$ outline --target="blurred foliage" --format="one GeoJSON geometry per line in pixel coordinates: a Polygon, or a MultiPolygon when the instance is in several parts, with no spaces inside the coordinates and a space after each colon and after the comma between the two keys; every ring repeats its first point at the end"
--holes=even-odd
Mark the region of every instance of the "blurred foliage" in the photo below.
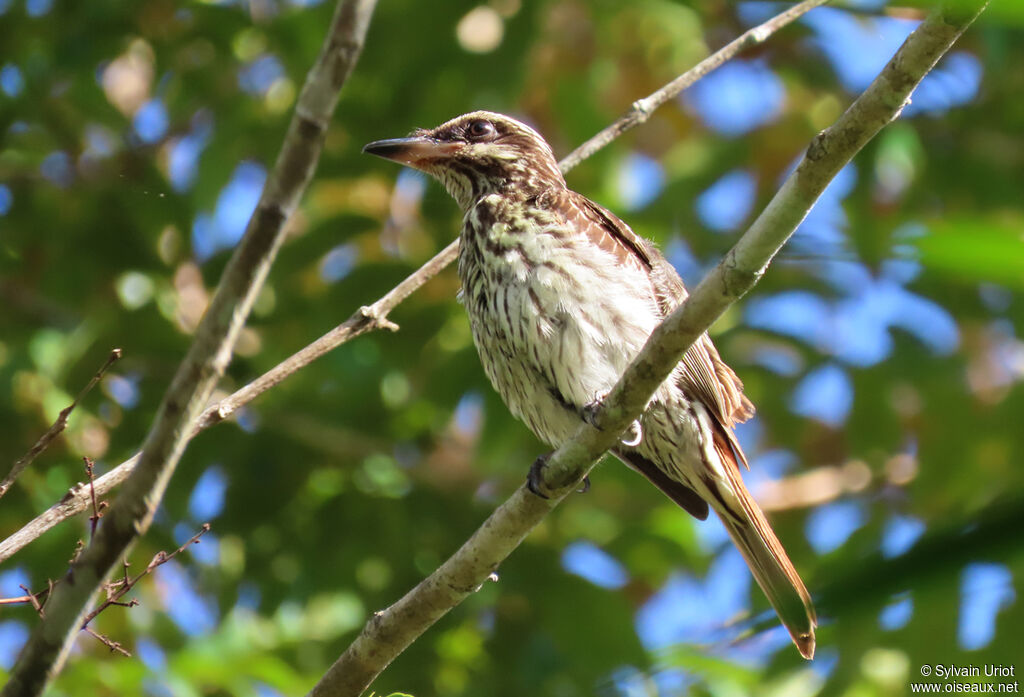
{"type": "MultiPolygon", "coordinates": [[[[923,664],[1011,664],[1022,656],[1024,607],[1015,594],[1024,573],[1024,389],[1024,204],[1024,39],[1014,2],[971,29],[904,117],[864,150],[748,299],[725,316],[712,333],[760,412],[740,433],[753,462],[750,483],[819,603],[819,659],[802,663],[713,522],[696,524],[620,464],[608,461],[593,474],[593,489],[557,509],[482,589],[423,636],[373,686],[420,695],[902,695],[923,664]]],[[[295,95],[320,44],[333,8],[315,3],[0,1],[0,465],[25,452],[116,345],[126,356],[74,414],[66,435],[26,472],[0,505],[0,534],[9,535],[84,478],[80,456],[95,457],[101,473],[130,456],[139,445],[279,146],[295,95]]],[[[437,566],[517,484],[542,447],[503,407],[480,370],[450,268],[392,314],[402,331],[361,337],[304,370],[189,446],[152,530],[131,554],[136,569],[211,521],[213,533],[139,585],[140,607],[105,611],[95,626],[137,654],[124,660],[83,634],[52,695],[291,695],[306,692],[376,609],[387,606],[437,566]]],[[[460,225],[457,209],[441,189],[360,154],[360,145],[483,107],[529,118],[563,155],[645,95],[780,6],[770,3],[574,0],[381,1],[363,56],[342,97],[318,172],[223,383],[225,393],[246,383],[388,290],[450,240],[460,225]]],[[[569,184],[613,209],[662,246],[690,284],[726,251],[806,146],[854,98],[858,75],[835,52],[881,65],[916,11],[859,2],[789,28],[573,171],[569,184]]],[[[3,596],[60,576],[89,523],[83,516],[47,534],[0,567],[3,596]]],[[[0,612],[0,670],[7,670],[35,617],[30,607],[4,607],[0,612]]]]}

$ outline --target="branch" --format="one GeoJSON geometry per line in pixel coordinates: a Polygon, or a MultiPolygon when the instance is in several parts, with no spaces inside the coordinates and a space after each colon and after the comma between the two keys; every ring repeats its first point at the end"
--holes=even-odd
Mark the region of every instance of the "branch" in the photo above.
{"type": "MultiPolygon", "coordinates": [[[[193,544],[199,544],[201,537],[212,528],[209,523],[204,523],[199,531],[183,544],[170,553],[161,551],[156,554],[142,572],[133,578],[128,575],[129,564],[125,558],[123,562],[123,578],[104,584],[107,597],[98,607],[84,617],[80,628],[106,645],[111,651],[120,653],[126,657],[132,656],[120,643],[92,629],[88,624],[110,606],[135,607],[140,603],[134,598],[127,602],[121,600],[143,578],[160,566],[166,563],[193,544]]],[[[20,586],[26,595],[0,599],[0,605],[30,603],[40,618],[45,618],[45,601],[52,593],[58,582],[50,580],[46,588],[34,594],[23,585],[20,586]]]]}
{"type": "Polygon", "coordinates": [[[309,694],[313,697],[355,697],[362,693],[382,670],[432,624],[476,590],[555,505],[576,488],[598,458],[641,413],[653,392],[670,374],[689,346],[737,299],[752,287],[834,176],[882,128],[897,117],[916,85],[955,41],[984,5],[976,0],[971,17],[953,17],[934,13],[912,34],[872,84],[831,127],[814,138],[805,157],[745,235],[689,297],[657,328],[594,417],[599,429],[586,423],[550,457],[542,476],[551,498],[538,498],[521,485],[445,563],[391,607],[374,614],[357,637],[309,694]]]}
{"type": "Polygon", "coordinates": [[[42,613],[42,607],[40,601],[48,595],[50,588],[47,588],[33,594],[29,589],[24,586],[19,586],[25,593],[25,595],[0,598],[0,605],[9,605],[30,603],[36,609],[37,613],[42,613]]]}
{"type": "Polygon", "coordinates": [[[105,501],[99,501],[95,491],[94,466],[94,461],[88,457],[83,458],[89,483],[90,501],[93,514],[89,517],[90,525],[90,540],[94,537],[99,520],[103,517],[103,511],[109,504],[105,501]]]}
{"type": "Polygon", "coordinates": [[[636,101],[628,112],[570,153],[560,164],[563,171],[571,169],[613,141],[626,131],[647,121],[653,111],[732,58],[745,49],[762,43],[774,33],[817,6],[824,4],[829,0],[804,0],[780,14],[749,30],[689,70],[647,97],[636,101]]]}
{"type": "Polygon", "coordinates": [[[88,629],[88,624],[97,616],[109,607],[114,605],[131,606],[137,605],[138,601],[134,599],[127,604],[120,600],[143,578],[151,573],[160,566],[166,563],[192,545],[199,544],[201,537],[212,528],[209,523],[204,523],[198,532],[171,553],[160,551],[154,556],[142,572],[134,577],[128,575],[128,561],[124,560],[123,565],[124,573],[121,579],[105,584],[108,596],[106,600],[85,616],[81,624],[81,629],[88,629]]]}
{"type": "MultiPolygon", "coordinates": [[[[372,305],[362,307],[343,323],[222,401],[209,407],[198,420],[192,435],[223,421],[240,408],[318,358],[351,339],[380,328],[396,331],[398,326],[386,318],[394,308],[456,259],[459,243],[458,238],[372,305]]],[[[747,47],[763,42],[772,34],[827,0],[806,0],[781,14],[750,30],[655,92],[635,103],[632,110],[577,148],[559,163],[564,174],[627,131],[647,120],[655,109],[747,47]],[[636,104],[645,105],[638,112],[636,104]]],[[[62,521],[85,510],[88,504],[87,493],[81,486],[75,486],[63,499],[0,544],[0,563],[62,521]]],[[[138,453],[96,481],[95,486],[98,495],[103,495],[125,480],[137,463],[138,453]]]]}
{"type": "Polygon", "coordinates": [[[131,458],[93,482],[89,485],[80,483],[70,488],[62,499],[3,541],[0,545],[0,563],[61,522],[85,511],[90,505],[92,496],[103,496],[127,479],[134,469],[141,455],[137,452],[131,458]]]}
{"type": "Polygon", "coordinates": [[[281,149],[244,236],[229,261],[213,299],[196,332],[193,343],[175,375],[140,451],[137,465],[89,544],[72,564],[64,582],[57,586],[49,598],[46,614],[24,648],[2,694],[6,697],[41,694],[47,683],[58,672],[74,640],[86,604],[131,542],[148,528],[203,409],[231,357],[234,344],[285,236],[285,223],[292,214],[314,172],[338,94],[359,56],[376,0],[340,0],[319,57],[308,74],[281,149]]]}
{"type": "Polygon", "coordinates": [[[125,657],[130,658],[132,654],[128,651],[118,642],[111,639],[105,635],[97,632],[90,627],[83,627],[83,630],[98,640],[109,648],[111,653],[118,653],[125,657]]]}
{"type": "Polygon", "coordinates": [[[62,410],[53,424],[37,441],[28,452],[14,463],[9,473],[0,484],[0,497],[4,496],[17,478],[52,442],[66,427],[69,416],[77,405],[91,390],[100,380],[111,365],[121,358],[123,352],[118,348],[114,348],[106,360],[70,405],[62,410]]]}

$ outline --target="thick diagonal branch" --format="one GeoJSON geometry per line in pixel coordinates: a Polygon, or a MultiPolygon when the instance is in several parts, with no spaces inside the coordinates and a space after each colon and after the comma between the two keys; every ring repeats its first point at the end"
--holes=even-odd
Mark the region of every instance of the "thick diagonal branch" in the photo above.
{"type": "Polygon", "coordinates": [[[897,117],[916,85],[968,26],[982,6],[980,2],[971,16],[932,15],[912,34],[873,83],[833,125],[814,139],[801,163],[740,241],[694,291],[690,298],[662,323],[619,381],[596,416],[600,429],[585,423],[549,460],[543,476],[551,497],[543,500],[520,486],[442,566],[388,609],[374,614],[358,636],[309,694],[313,697],[358,697],[387,665],[438,619],[476,590],[550,510],[577,486],[599,456],[614,444],[631,421],[638,417],[655,389],[667,378],[688,347],[733,303],[756,283],[770,262],[841,168],[883,127],[897,117]]]}
{"type": "Polygon", "coordinates": [[[342,0],[337,8],[320,55],[307,76],[281,150],[243,237],[224,271],[217,290],[195,334],[192,345],[173,378],[142,447],[136,466],[90,543],[71,566],[64,581],[55,590],[48,603],[46,615],[37,626],[18,659],[3,693],[5,697],[38,695],[61,666],[81,624],[87,602],[104,581],[115,562],[122,557],[130,544],[147,530],[202,411],[230,359],[238,335],[285,236],[285,223],[294,211],[315,170],[322,147],[322,141],[342,87],[359,56],[376,0],[342,0]]]}

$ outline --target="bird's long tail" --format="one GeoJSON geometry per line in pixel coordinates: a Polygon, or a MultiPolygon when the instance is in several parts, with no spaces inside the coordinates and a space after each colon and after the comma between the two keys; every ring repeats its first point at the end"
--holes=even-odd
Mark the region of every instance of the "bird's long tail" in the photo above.
{"type": "Polygon", "coordinates": [[[668,474],[664,469],[631,448],[616,447],[615,454],[629,466],[643,475],[680,506],[699,520],[707,519],[710,505],[718,514],[730,536],[743,555],[753,575],[789,632],[800,653],[807,659],[814,658],[816,615],[809,593],[760,508],[743,484],[738,464],[747,462],[731,431],[716,421],[702,405],[694,404],[694,410],[705,436],[705,470],[687,484],[668,474]]]}
{"type": "Polygon", "coordinates": [[[720,457],[728,484],[727,490],[706,482],[716,492],[709,500],[721,519],[730,536],[743,555],[753,575],[790,634],[800,653],[807,659],[814,658],[816,615],[809,593],[760,508],[742,482],[737,461],[743,458],[736,452],[739,446],[717,429],[714,435],[714,454],[720,457]]]}
{"type": "MultiPolygon", "coordinates": [[[[721,515],[725,528],[745,559],[753,575],[789,632],[800,653],[807,659],[814,658],[816,615],[809,594],[781,545],[756,504],[751,499],[748,520],[738,520],[731,515],[721,515]]],[[[748,500],[750,494],[744,491],[748,500]]]]}

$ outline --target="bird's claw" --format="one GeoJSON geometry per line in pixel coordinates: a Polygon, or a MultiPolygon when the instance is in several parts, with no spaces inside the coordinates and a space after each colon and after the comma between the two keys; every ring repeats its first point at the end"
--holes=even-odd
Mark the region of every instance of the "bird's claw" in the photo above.
{"type": "MultiPolygon", "coordinates": [[[[551,452],[537,457],[531,466],[527,478],[527,487],[530,492],[539,497],[545,499],[551,498],[541,490],[545,485],[543,475],[543,470],[552,454],[551,452]]],[[[584,476],[579,489],[577,489],[577,493],[587,493],[591,486],[589,476],[584,476]]]]}
{"type": "Polygon", "coordinates": [[[585,475],[582,481],[579,489],[577,489],[577,493],[585,494],[590,490],[591,486],[589,475],[585,475]]]}
{"type": "Polygon", "coordinates": [[[639,420],[634,420],[623,434],[623,437],[620,438],[620,442],[627,447],[635,447],[639,445],[643,438],[643,431],[639,420]]]}
{"type": "Polygon", "coordinates": [[[550,497],[542,492],[540,488],[544,486],[543,474],[543,470],[552,453],[549,453],[538,456],[531,466],[527,478],[527,487],[532,494],[544,499],[549,499],[550,497]]]}

